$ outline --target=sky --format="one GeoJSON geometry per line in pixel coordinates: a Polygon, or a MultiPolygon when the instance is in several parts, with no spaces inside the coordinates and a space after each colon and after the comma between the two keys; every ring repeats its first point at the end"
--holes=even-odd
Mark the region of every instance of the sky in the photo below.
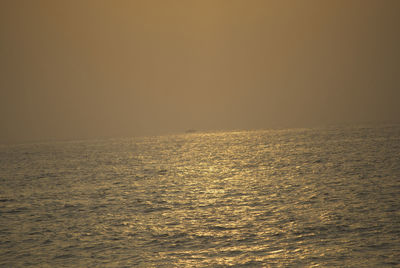
{"type": "Polygon", "coordinates": [[[291,1],[287,0],[135,0],[127,1],[79,0],[59,1],[1,0],[0,6],[0,143],[28,141],[157,135],[183,132],[188,129],[206,130],[257,129],[316,126],[333,124],[369,122],[400,122],[400,1],[394,0],[334,0],[330,1],[310,0],[291,1]]]}

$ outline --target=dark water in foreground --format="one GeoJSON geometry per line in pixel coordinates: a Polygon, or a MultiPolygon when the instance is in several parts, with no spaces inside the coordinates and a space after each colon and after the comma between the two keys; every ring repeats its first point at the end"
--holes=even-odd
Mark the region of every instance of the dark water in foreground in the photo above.
{"type": "Polygon", "coordinates": [[[340,266],[363,267],[400,266],[400,125],[387,125],[376,127],[358,127],[214,133],[198,133],[159,137],[0,146],[0,267],[28,266],[69,267],[105,266],[109,267],[140,266],[172,267],[177,266],[212,266],[247,265],[251,267],[266,266],[340,266]]]}

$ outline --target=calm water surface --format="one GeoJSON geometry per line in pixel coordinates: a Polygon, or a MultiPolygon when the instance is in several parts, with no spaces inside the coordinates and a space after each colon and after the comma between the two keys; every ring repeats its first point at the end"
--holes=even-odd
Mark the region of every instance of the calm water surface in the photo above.
{"type": "Polygon", "coordinates": [[[234,265],[255,267],[304,266],[391,267],[400,265],[400,125],[375,126],[212,133],[195,133],[172,136],[0,146],[0,267],[34,266],[63,267],[127,267],[132,266],[171,267],[198,266],[213,267],[234,265]]]}

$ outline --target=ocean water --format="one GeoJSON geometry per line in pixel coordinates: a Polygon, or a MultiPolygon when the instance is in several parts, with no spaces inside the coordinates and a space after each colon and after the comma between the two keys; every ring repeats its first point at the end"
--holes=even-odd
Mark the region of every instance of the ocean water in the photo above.
{"type": "Polygon", "coordinates": [[[188,267],[220,267],[233,266],[264,267],[310,266],[333,267],[389,267],[400,266],[400,125],[380,125],[378,126],[336,127],[307,129],[198,133],[152,137],[25,144],[0,147],[0,267],[38,266],[43,267],[188,267]]]}

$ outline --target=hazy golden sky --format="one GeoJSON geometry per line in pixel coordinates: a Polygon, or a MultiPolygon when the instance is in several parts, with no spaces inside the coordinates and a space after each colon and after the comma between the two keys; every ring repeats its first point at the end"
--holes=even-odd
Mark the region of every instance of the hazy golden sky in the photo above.
{"type": "Polygon", "coordinates": [[[159,134],[184,131],[188,129],[246,129],[324,125],[334,123],[373,121],[400,121],[400,1],[394,0],[327,1],[207,0],[80,1],[2,0],[0,4],[0,142],[15,141],[159,134]]]}

